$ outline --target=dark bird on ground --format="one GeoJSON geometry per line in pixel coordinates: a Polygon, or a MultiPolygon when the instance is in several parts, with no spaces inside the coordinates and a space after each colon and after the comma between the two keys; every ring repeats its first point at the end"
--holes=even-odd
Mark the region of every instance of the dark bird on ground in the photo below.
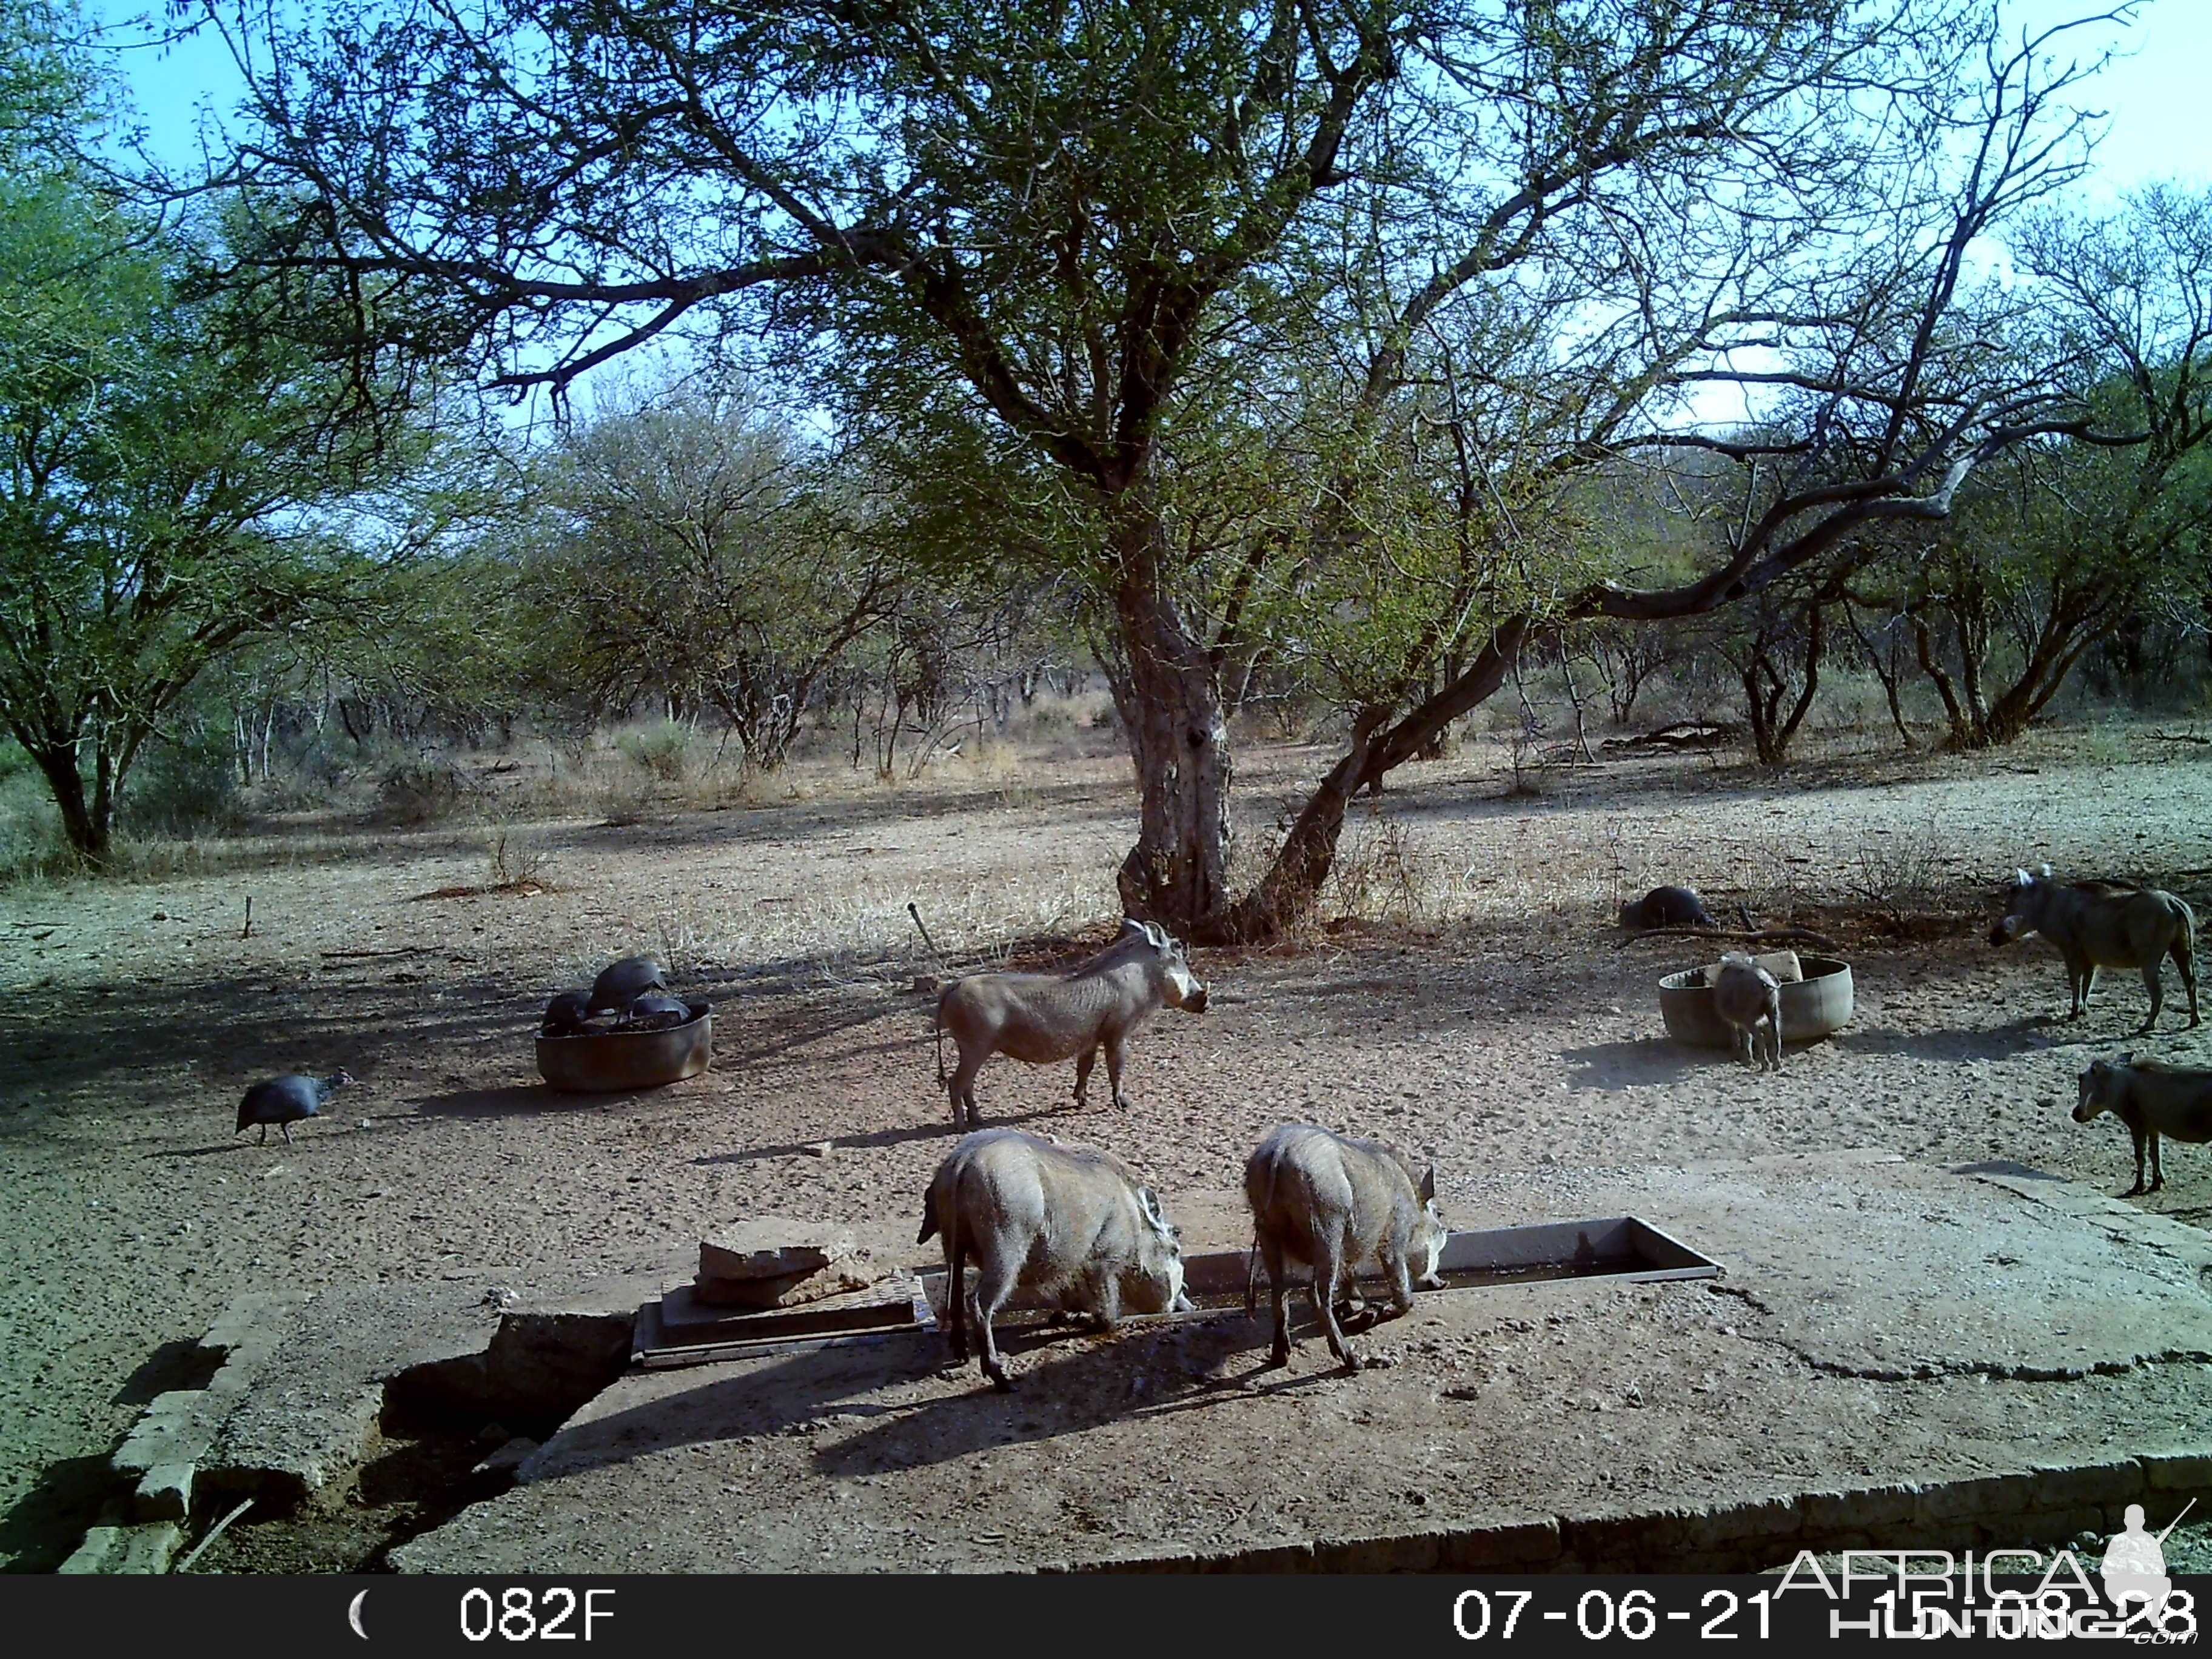
{"type": "Polygon", "coordinates": [[[624,1012],[635,999],[647,991],[667,991],[661,966],[653,959],[644,956],[619,960],[602,970],[594,982],[586,1012],[624,1012]]]}
{"type": "Polygon", "coordinates": [[[1667,884],[1653,889],[1640,900],[1622,905],[1619,923],[1623,928],[1641,929],[1685,926],[1717,927],[1693,890],[1667,884]]]}
{"type": "Polygon", "coordinates": [[[247,1090],[240,1105],[235,1133],[242,1133],[246,1127],[258,1123],[262,1130],[257,1145],[265,1145],[267,1127],[273,1123],[281,1127],[287,1144],[290,1145],[289,1123],[317,1115],[319,1108],[337,1089],[356,1080],[343,1069],[324,1079],[292,1073],[258,1082],[247,1090]]]}
{"type": "Polygon", "coordinates": [[[589,1016],[590,994],[581,990],[568,990],[554,996],[545,1010],[541,1026],[541,1035],[552,1037],[585,1035],[591,1028],[589,1016]]]}

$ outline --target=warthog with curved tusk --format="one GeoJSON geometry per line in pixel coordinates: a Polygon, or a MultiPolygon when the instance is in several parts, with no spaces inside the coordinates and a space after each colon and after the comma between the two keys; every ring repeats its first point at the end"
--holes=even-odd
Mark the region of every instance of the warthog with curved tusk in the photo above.
{"type": "Polygon", "coordinates": [[[1164,1005],[1196,1014],[1206,1007],[1206,988],[1189,969],[1183,946],[1155,924],[1126,918],[1121,933],[1108,949],[1066,974],[979,974],[954,981],[939,994],[935,1019],[939,1082],[949,1091],[955,1130],[981,1127],[972,1083],[981,1065],[995,1051],[1035,1065],[1077,1060],[1073,1099],[1079,1109],[1086,1103],[1088,1081],[1100,1048],[1103,1048],[1114,1105],[1128,1107],[1121,1085],[1125,1041],[1129,1033],[1164,1005]],[[941,1043],[949,1030],[957,1047],[957,1067],[947,1077],[941,1043]]]}
{"type": "Polygon", "coordinates": [[[1003,1127],[965,1135],[940,1164],[926,1194],[918,1243],[940,1233],[947,1273],[945,1293],[948,1335],[957,1359],[968,1358],[966,1320],[972,1319],[981,1334],[981,1369],[999,1390],[1012,1389],[995,1343],[993,1319],[1017,1289],[1056,1295],[1063,1309],[1088,1316],[1094,1328],[1111,1329],[1122,1312],[1151,1313],[1188,1310],[1179,1232],[1166,1221],[1156,1194],[1121,1159],[1097,1149],[1053,1142],[1003,1127]],[[979,1271],[974,1291],[966,1289],[966,1266],[971,1255],[979,1271]]]}
{"type": "Polygon", "coordinates": [[[2034,875],[2021,868],[2003,891],[2004,910],[1987,937],[1991,945],[2002,945],[2032,933],[2040,933],[2059,950],[2067,969],[2073,999],[2069,1018],[2082,1015],[2101,967],[2140,969],[2148,994],[2150,1012],[2135,1036],[2153,1030],[2163,1003],[2161,967],[2167,956],[2177,964],[2188,993],[2191,1026],[2198,1025],[2197,988],[2193,963],[2195,919],[2189,904],[2169,892],[2092,882],[2063,885],[2052,879],[2051,866],[2045,863],[2034,875]]]}
{"type": "Polygon", "coordinates": [[[2075,1121],[2086,1124],[2108,1110],[2119,1118],[2131,1132],[2136,1159],[2135,1183],[2123,1196],[2143,1194],[2146,1146],[2151,1171],[2150,1191],[2158,1191],[2163,1184],[2159,1148],[2160,1135],[2187,1143],[2212,1142],[2212,1070],[2170,1065],[2154,1060],[2137,1060],[2130,1053],[2117,1062],[2097,1061],[2079,1076],[2077,1103],[2071,1115],[2075,1121]]]}

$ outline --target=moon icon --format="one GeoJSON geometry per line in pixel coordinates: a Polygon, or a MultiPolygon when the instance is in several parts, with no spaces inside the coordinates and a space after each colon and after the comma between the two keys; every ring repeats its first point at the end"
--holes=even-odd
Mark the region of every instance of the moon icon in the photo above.
{"type": "Polygon", "coordinates": [[[368,1592],[365,1589],[356,1594],[350,1603],[347,1615],[349,1623],[356,1635],[365,1642],[368,1638],[361,1617],[362,1607],[368,1592]]]}

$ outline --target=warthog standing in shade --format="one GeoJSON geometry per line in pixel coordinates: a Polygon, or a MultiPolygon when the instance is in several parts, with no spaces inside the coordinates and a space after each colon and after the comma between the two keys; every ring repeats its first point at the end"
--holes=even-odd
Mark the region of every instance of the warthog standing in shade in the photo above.
{"type": "Polygon", "coordinates": [[[1165,1219],[1156,1195],[1123,1162],[1103,1151],[1045,1140],[1007,1127],[966,1134],[940,1164],[926,1194],[918,1243],[940,1233],[947,1273],[945,1297],[949,1339],[957,1358],[967,1358],[966,1320],[972,1318],[981,1334],[981,1370],[999,1389],[1011,1389],[994,1340],[993,1318],[1018,1289],[1057,1296],[1063,1309],[1088,1315],[1095,1328],[1110,1329],[1121,1314],[1188,1310],[1179,1233],[1165,1219]],[[979,1271],[974,1291],[966,1290],[965,1268],[971,1255],[979,1271]]]}
{"type": "Polygon", "coordinates": [[[1183,946],[1155,924],[1127,919],[1121,936],[1105,951],[1066,974],[981,974],[956,980],[940,993],[936,1015],[939,1080],[949,1091],[955,1130],[981,1127],[972,1083],[981,1065],[995,1051],[1035,1065],[1077,1060],[1073,1099],[1079,1109],[1085,1104],[1089,1076],[1103,1047],[1115,1106],[1128,1107],[1121,1085],[1125,1041],[1129,1033],[1164,1005],[1196,1014],[1206,1007],[1206,990],[1188,968],[1183,946]],[[957,1065],[947,1077],[941,1041],[949,1030],[957,1047],[957,1065]]]}
{"type": "Polygon", "coordinates": [[[1737,1058],[1762,1070],[1781,1070],[1781,1014],[1779,983],[1775,975],[1743,952],[1724,952],[1712,980],[1712,1002],[1716,1013],[1733,1031],[1737,1058]]]}
{"type": "Polygon", "coordinates": [[[2163,1187],[2159,1147],[2160,1136],[2199,1145],[2212,1139],[2212,1070],[2170,1065],[2154,1060],[2137,1060],[2130,1054],[2117,1062],[2097,1061],[2080,1075],[2074,1121],[2085,1124],[2109,1110],[2128,1126],[2133,1139],[2136,1160],[2135,1184],[2124,1195],[2143,1194],[2146,1146],[2151,1174],[2150,1192],[2163,1187]]]}
{"type": "Polygon", "coordinates": [[[2149,1012],[2136,1036],[2149,1034],[2162,1008],[2162,962],[2171,956],[2188,991],[2191,1027],[2199,1024],[2197,982],[2193,965],[2195,918],[2189,904],[2169,892],[2091,882],[2064,885],[2053,880],[2048,863],[2033,874],[2021,868],[2003,891],[2004,911],[1988,935],[1991,945],[2001,945],[2033,933],[2043,935],[2059,950],[2067,969],[2073,999],[2069,1018],[2082,1015],[2101,967],[2140,969],[2149,996],[2149,1012]]]}
{"type": "Polygon", "coordinates": [[[1395,1316],[1410,1311],[1413,1283],[1437,1288],[1437,1266],[1447,1233],[1434,1201],[1434,1167],[1418,1167],[1405,1151],[1386,1141],[1348,1139],[1313,1125],[1292,1124],[1273,1128],[1247,1160],[1244,1189],[1254,1217],[1257,1252],[1268,1274],[1273,1318],[1271,1364],[1287,1365],[1291,1348],[1288,1330],[1289,1261],[1310,1267],[1310,1297],[1333,1353],[1350,1370],[1360,1366],[1343,1336],[1335,1310],[1340,1284],[1347,1291],[1359,1265],[1378,1264],[1391,1279],[1395,1316]]]}

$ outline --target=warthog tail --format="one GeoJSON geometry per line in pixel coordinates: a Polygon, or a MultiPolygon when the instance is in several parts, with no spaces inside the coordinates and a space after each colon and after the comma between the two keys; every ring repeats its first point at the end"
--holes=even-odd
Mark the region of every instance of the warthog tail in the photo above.
{"type": "Polygon", "coordinates": [[[933,1017],[933,1033],[935,1049],[937,1079],[940,1090],[946,1088],[950,1079],[943,1062],[941,1009],[941,1003],[939,1010],[933,1017]]]}
{"type": "Polygon", "coordinates": [[[1249,1318],[1255,1315],[1256,1306],[1255,1287],[1260,1256],[1258,1233],[1255,1226],[1252,1249],[1248,1257],[1247,1281],[1245,1290],[1245,1310],[1249,1318]]]}
{"type": "Polygon", "coordinates": [[[938,1231],[939,1224],[935,1210],[934,1197],[934,1182],[925,1192],[921,1229],[916,1240],[917,1243],[926,1243],[938,1231]]]}

